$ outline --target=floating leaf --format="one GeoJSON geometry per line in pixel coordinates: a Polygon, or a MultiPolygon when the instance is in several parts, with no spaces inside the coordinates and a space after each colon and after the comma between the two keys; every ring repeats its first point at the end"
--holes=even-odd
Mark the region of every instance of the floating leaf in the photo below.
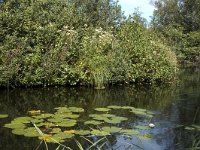
{"type": "Polygon", "coordinates": [[[4,127],[14,129],[20,129],[18,128],[22,129],[25,128],[25,125],[20,123],[17,124],[13,123],[8,123],[10,124],[5,124],[4,127]]]}
{"type": "Polygon", "coordinates": [[[13,122],[14,123],[15,121],[16,125],[18,123],[30,123],[33,118],[29,117],[17,117],[19,118],[15,118],[11,123],[13,122]]]}
{"type": "Polygon", "coordinates": [[[65,107],[58,107],[53,109],[57,109],[58,114],[59,113],[62,113],[71,112],[71,110],[69,108],[65,107]]]}
{"type": "Polygon", "coordinates": [[[53,114],[45,113],[47,114],[41,114],[37,116],[33,116],[35,117],[33,118],[42,119],[48,118],[53,116],[53,114]]]}
{"type": "Polygon", "coordinates": [[[60,133],[61,131],[61,129],[59,128],[53,128],[51,132],[49,133],[60,133]]]}
{"type": "Polygon", "coordinates": [[[41,140],[46,142],[50,142],[51,141],[51,137],[53,136],[46,134],[45,134],[42,136],[37,137],[41,140]]]}
{"type": "Polygon", "coordinates": [[[153,138],[151,134],[145,133],[147,134],[145,134],[142,136],[138,136],[139,139],[144,140],[151,140],[153,138]]]}
{"type": "Polygon", "coordinates": [[[140,132],[136,130],[130,129],[122,129],[120,132],[126,135],[133,135],[141,133],[140,132]]]}
{"type": "Polygon", "coordinates": [[[77,112],[75,113],[84,112],[84,109],[83,108],[73,107],[69,107],[69,110],[72,112],[77,112]]]}
{"type": "Polygon", "coordinates": [[[0,119],[7,118],[9,116],[6,114],[0,114],[0,119]]]}
{"type": "Polygon", "coordinates": [[[73,134],[77,131],[75,130],[65,130],[64,133],[68,133],[73,134]]]}
{"type": "Polygon", "coordinates": [[[139,126],[135,126],[135,128],[142,130],[149,130],[151,128],[148,126],[143,126],[137,125],[139,126]]]}
{"type": "Polygon", "coordinates": [[[65,127],[72,127],[76,125],[76,120],[68,120],[64,122],[57,123],[58,126],[65,127]]]}
{"type": "Polygon", "coordinates": [[[61,133],[56,134],[51,137],[53,138],[58,137],[64,140],[64,139],[68,139],[74,137],[74,134],[61,132],[61,133]]]}
{"type": "Polygon", "coordinates": [[[120,122],[124,121],[128,119],[125,117],[121,117],[115,116],[117,117],[107,118],[103,120],[108,123],[113,124],[122,123],[120,122]]]}
{"type": "Polygon", "coordinates": [[[24,136],[29,137],[36,137],[40,136],[40,135],[37,130],[33,127],[29,127],[31,128],[24,129],[25,134],[24,135],[24,136]]]}
{"type": "Polygon", "coordinates": [[[88,130],[78,130],[74,133],[80,135],[89,135],[90,133],[90,131],[88,130]]]}
{"type": "Polygon", "coordinates": [[[64,119],[62,118],[51,118],[46,120],[50,121],[48,122],[59,123],[64,121],[64,119]]]}
{"type": "Polygon", "coordinates": [[[92,135],[99,136],[106,136],[111,134],[108,132],[97,130],[92,130],[91,133],[92,135]]]}
{"type": "Polygon", "coordinates": [[[105,112],[110,111],[112,109],[106,108],[95,108],[96,111],[105,112]]]}
{"type": "Polygon", "coordinates": [[[122,109],[122,106],[112,105],[113,106],[108,106],[108,108],[113,109],[122,109]]]}
{"type": "Polygon", "coordinates": [[[122,109],[136,109],[134,107],[128,106],[123,106],[122,109]]]}
{"type": "Polygon", "coordinates": [[[102,130],[106,132],[115,133],[120,131],[121,129],[122,128],[114,127],[102,127],[102,130]]]}
{"type": "Polygon", "coordinates": [[[75,119],[79,117],[79,115],[70,113],[63,115],[67,118],[75,119]]]}
{"type": "Polygon", "coordinates": [[[95,125],[99,125],[103,123],[103,122],[92,120],[90,120],[83,123],[86,125],[90,125],[88,124],[95,125]]]}
{"type": "Polygon", "coordinates": [[[12,129],[12,133],[18,135],[24,135],[25,134],[24,129],[17,128],[13,130],[12,129]]]}
{"type": "Polygon", "coordinates": [[[37,115],[41,113],[41,110],[32,110],[27,112],[32,115],[37,115]]]}

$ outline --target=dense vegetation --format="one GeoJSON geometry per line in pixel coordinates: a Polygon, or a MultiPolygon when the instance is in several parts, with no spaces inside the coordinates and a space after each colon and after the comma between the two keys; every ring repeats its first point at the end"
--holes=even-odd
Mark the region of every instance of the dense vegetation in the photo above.
{"type": "Polygon", "coordinates": [[[152,21],[152,24],[155,29],[160,33],[165,36],[165,37],[171,48],[177,55],[178,60],[182,63],[187,63],[199,65],[200,63],[200,0],[158,0],[153,2],[156,8],[152,21]]]}
{"type": "Polygon", "coordinates": [[[5,0],[0,2],[0,81],[0,85],[3,86],[13,85],[11,86],[60,85],[93,85],[97,88],[103,88],[105,84],[140,82],[162,82],[169,81],[173,78],[177,68],[176,56],[157,34],[153,29],[146,27],[144,19],[140,17],[140,14],[136,13],[130,17],[125,19],[118,3],[110,0],[37,0],[5,0]]]}

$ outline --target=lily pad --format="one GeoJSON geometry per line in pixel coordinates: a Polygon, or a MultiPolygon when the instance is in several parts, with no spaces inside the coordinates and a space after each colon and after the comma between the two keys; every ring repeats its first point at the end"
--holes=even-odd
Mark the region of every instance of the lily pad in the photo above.
{"type": "Polygon", "coordinates": [[[23,124],[17,123],[19,124],[13,123],[8,123],[10,124],[5,124],[4,127],[12,129],[20,129],[18,128],[23,129],[25,128],[25,125],[23,124]]]}
{"type": "Polygon", "coordinates": [[[32,110],[27,112],[32,115],[37,115],[41,113],[41,110],[32,110]]]}
{"type": "Polygon", "coordinates": [[[0,119],[7,118],[9,116],[6,114],[0,114],[0,119]]]}
{"type": "Polygon", "coordinates": [[[53,109],[56,109],[58,113],[62,113],[71,112],[71,110],[69,108],[65,107],[58,107],[53,109]]]}
{"type": "Polygon", "coordinates": [[[59,128],[53,128],[51,132],[49,133],[55,133],[53,134],[57,133],[60,133],[61,131],[61,129],[59,128]]]}
{"type": "Polygon", "coordinates": [[[113,106],[109,106],[106,108],[115,109],[122,109],[122,106],[112,105],[113,106]]]}
{"type": "Polygon", "coordinates": [[[25,134],[24,129],[17,128],[13,130],[12,129],[12,133],[16,135],[24,135],[25,134]]]}
{"type": "Polygon", "coordinates": [[[88,124],[95,125],[99,125],[103,123],[103,122],[92,120],[90,120],[83,123],[86,125],[90,125],[88,124]]]}
{"type": "Polygon", "coordinates": [[[121,128],[115,127],[102,127],[102,130],[109,133],[109,132],[112,133],[120,132],[121,128]]]}
{"type": "Polygon", "coordinates": [[[75,107],[69,107],[69,109],[72,113],[73,112],[77,113],[84,112],[84,109],[83,108],[75,107]]]}
{"type": "Polygon", "coordinates": [[[33,118],[42,119],[48,118],[53,116],[53,114],[47,113],[45,114],[41,114],[37,116],[33,116],[35,117],[33,118]]]}
{"type": "Polygon", "coordinates": [[[82,136],[86,135],[89,135],[90,133],[90,131],[88,130],[78,130],[74,133],[78,135],[84,135],[82,136]]]}
{"type": "Polygon", "coordinates": [[[121,129],[123,130],[119,131],[125,135],[133,135],[141,133],[140,132],[136,130],[130,129],[121,129]]]}
{"type": "Polygon", "coordinates": [[[17,117],[19,118],[15,118],[11,123],[13,122],[18,123],[30,123],[33,118],[29,117],[17,117]]]}
{"type": "Polygon", "coordinates": [[[71,127],[75,126],[77,121],[75,120],[68,120],[66,121],[57,123],[58,126],[63,127],[71,127]]]}
{"type": "Polygon", "coordinates": [[[37,130],[33,127],[31,127],[24,130],[25,133],[24,136],[29,137],[36,137],[40,136],[40,135],[37,130]]]}
{"type": "Polygon", "coordinates": [[[92,135],[99,136],[106,136],[111,134],[108,132],[103,131],[99,130],[92,130],[91,133],[92,135]]]}
{"type": "Polygon", "coordinates": [[[66,133],[63,132],[56,134],[51,137],[53,138],[58,137],[64,140],[65,139],[69,139],[75,136],[73,135],[75,134],[66,133]]]}
{"type": "Polygon", "coordinates": [[[150,140],[154,137],[150,134],[147,133],[141,136],[138,136],[139,139],[144,140],[150,140]]]}
{"type": "Polygon", "coordinates": [[[111,110],[112,109],[106,108],[95,108],[96,111],[105,112],[107,112],[111,110]]]}

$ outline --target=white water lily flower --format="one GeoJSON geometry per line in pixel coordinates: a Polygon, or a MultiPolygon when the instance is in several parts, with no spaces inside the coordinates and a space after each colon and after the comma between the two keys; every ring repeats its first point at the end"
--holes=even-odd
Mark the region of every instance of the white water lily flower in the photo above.
{"type": "Polygon", "coordinates": [[[150,122],[149,127],[154,128],[155,126],[152,122],[151,124],[150,122]]]}

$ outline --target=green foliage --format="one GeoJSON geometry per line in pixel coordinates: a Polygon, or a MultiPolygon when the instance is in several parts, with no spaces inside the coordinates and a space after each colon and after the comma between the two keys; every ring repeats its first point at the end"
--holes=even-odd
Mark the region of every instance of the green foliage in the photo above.
{"type": "Polygon", "coordinates": [[[184,63],[191,63],[196,64],[200,63],[200,45],[199,41],[200,41],[199,37],[200,33],[200,1],[198,0],[159,0],[154,3],[156,9],[154,12],[154,14],[152,22],[153,27],[161,33],[166,39],[168,44],[174,51],[177,55],[179,62],[184,63]]]}
{"type": "MultiPolygon", "coordinates": [[[[145,28],[145,21],[136,13],[130,18],[125,21],[119,5],[117,1],[104,0],[92,1],[80,1],[44,0],[34,1],[14,0],[10,1],[4,0],[0,5],[0,73],[0,86],[37,86],[60,85],[91,85],[98,89],[103,89],[107,84],[116,83],[123,83],[151,81],[157,81],[155,80],[165,81],[172,78],[176,69],[176,59],[173,53],[159,41],[156,35],[149,29],[145,28]]],[[[191,35],[191,39],[199,37],[195,33],[191,35]]],[[[197,40],[192,44],[196,44],[197,40]]]]}

